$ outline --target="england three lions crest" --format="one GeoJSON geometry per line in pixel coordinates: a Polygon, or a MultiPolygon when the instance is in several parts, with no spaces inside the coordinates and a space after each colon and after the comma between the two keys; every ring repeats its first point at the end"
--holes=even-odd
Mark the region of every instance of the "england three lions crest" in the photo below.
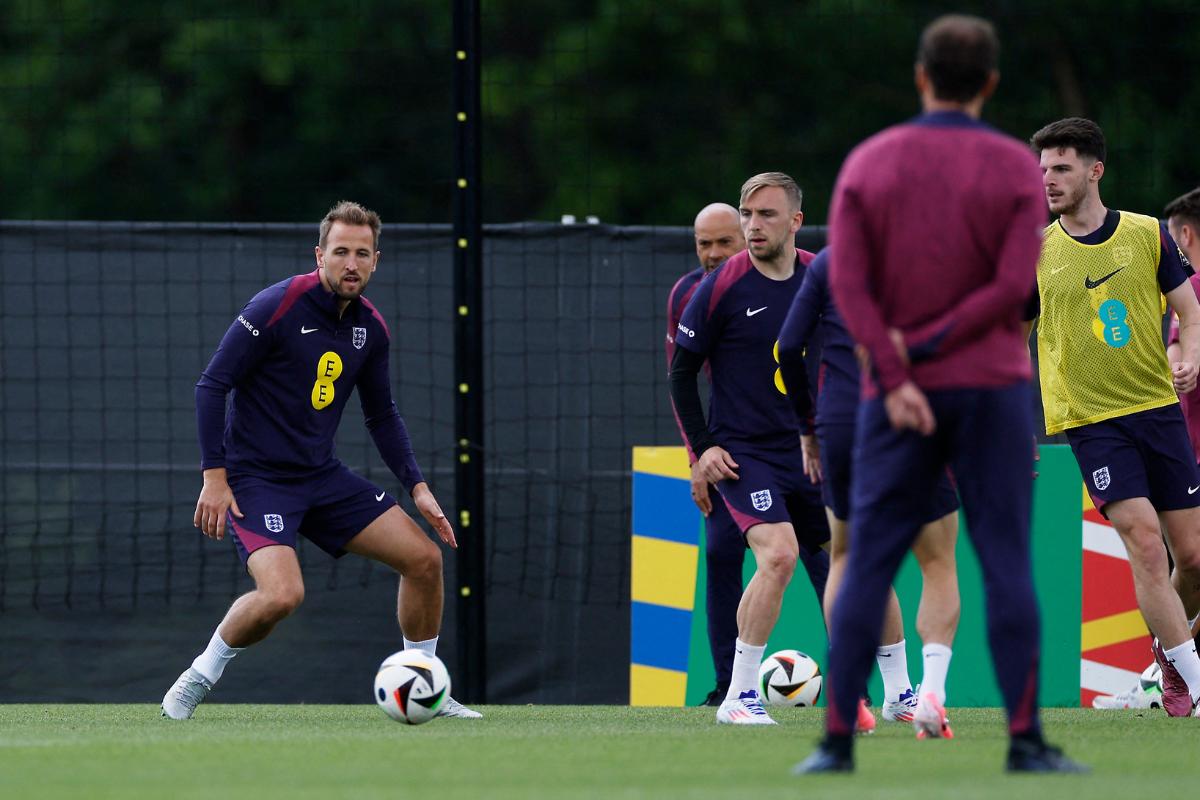
{"type": "Polygon", "coordinates": [[[264,514],[264,522],[267,530],[273,533],[278,533],[284,531],[284,522],[282,516],[278,514],[264,514]]]}
{"type": "Polygon", "coordinates": [[[1092,475],[1094,484],[1097,490],[1102,491],[1108,488],[1111,482],[1109,470],[1106,465],[1094,471],[1092,475]]]}
{"type": "Polygon", "coordinates": [[[361,350],[365,345],[367,337],[367,329],[364,327],[352,327],[352,343],[355,348],[361,350]]]}
{"type": "Polygon", "coordinates": [[[763,490],[750,493],[750,498],[754,509],[760,511],[765,511],[771,508],[773,502],[770,490],[763,490]]]}

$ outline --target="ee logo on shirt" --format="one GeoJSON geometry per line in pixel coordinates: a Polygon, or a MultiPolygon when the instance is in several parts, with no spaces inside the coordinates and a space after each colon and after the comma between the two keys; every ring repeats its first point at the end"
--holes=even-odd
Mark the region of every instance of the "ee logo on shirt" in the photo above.
{"type": "Polygon", "coordinates": [[[1111,347],[1119,348],[1128,343],[1130,336],[1130,329],[1126,322],[1128,314],[1127,306],[1118,300],[1108,299],[1101,303],[1098,309],[1098,315],[1101,326],[1101,334],[1104,341],[1111,347]]]}
{"type": "Polygon", "coordinates": [[[318,360],[316,372],[317,377],[311,392],[311,402],[314,409],[321,410],[330,405],[335,397],[334,382],[339,378],[343,371],[343,363],[339,355],[335,352],[330,351],[323,354],[318,360]]]}
{"type": "MultiPolygon", "coordinates": [[[[782,374],[781,368],[777,368],[774,373],[774,384],[777,390],[783,395],[787,395],[787,389],[782,374]]],[[[773,357],[776,364],[780,364],[779,348],[779,344],[777,340],[773,347],[773,357]]]]}

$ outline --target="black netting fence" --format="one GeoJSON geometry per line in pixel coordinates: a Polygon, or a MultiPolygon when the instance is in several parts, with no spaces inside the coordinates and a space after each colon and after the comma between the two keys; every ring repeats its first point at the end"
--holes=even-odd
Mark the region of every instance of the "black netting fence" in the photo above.
{"type": "MultiPolygon", "coordinates": [[[[192,386],[239,307],[263,286],[310,268],[315,226],[80,223],[7,223],[0,225],[4,293],[0,329],[0,590],[0,651],[23,655],[3,660],[0,699],[149,699],[204,642],[231,598],[250,587],[229,542],[210,542],[190,526],[199,480],[192,386]],[[69,669],[80,661],[95,665],[96,685],[63,697],[69,669]],[[138,678],[121,677],[131,660],[138,662],[138,678]]],[[[630,447],[678,442],[665,391],[662,345],[666,293],[695,260],[689,231],[682,228],[626,228],[598,225],[490,225],[484,247],[486,417],[489,697],[498,701],[621,702],[627,693],[630,447]]],[[[453,508],[453,405],[449,229],[436,226],[391,226],[380,243],[385,256],[368,292],[391,326],[394,390],[423,467],[444,507],[453,508]]],[[[364,697],[355,681],[312,682],[313,671],[283,668],[299,662],[367,676],[380,656],[397,646],[393,574],[360,558],[331,561],[313,547],[301,546],[308,596],[306,607],[249,657],[281,667],[275,684],[240,664],[220,686],[225,699],[355,700],[364,697]]],[[[376,454],[352,401],[338,434],[340,459],[385,485],[395,484],[376,454]]],[[[448,596],[443,655],[454,658],[454,596],[448,596]]],[[[815,248],[824,232],[813,229],[806,244],[815,248]]],[[[454,558],[447,557],[448,586],[453,586],[454,558]]]]}

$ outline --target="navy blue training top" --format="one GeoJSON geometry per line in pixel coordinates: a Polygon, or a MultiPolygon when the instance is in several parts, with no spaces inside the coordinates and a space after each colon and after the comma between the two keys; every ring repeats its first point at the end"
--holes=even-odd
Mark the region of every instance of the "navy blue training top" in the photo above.
{"type": "Polygon", "coordinates": [[[813,394],[805,364],[805,350],[811,346],[819,326],[822,344],[818,387],[816,393],[816,424],[854,422],[859,399],[860,383],[859,369],[854,353],[854,344],[833,301],[828,282],[830,252],[828,247],[821,250],[810,264],[783,323],[779,336],[779,360],[788,395],[805,432],[809,431],[813,404],[811,398],[813,394]]]}
{"type": "Polygon", "coordinates": [[[365,422],[382,457],[407,491],[424,480],[415,461],[408,432],[391,396],[388,359],[390,333],[381,316],[364,296],[351,301],[339,318],[336,298],[320,281],[319,270],[284,280],[257,293],[231,325],[196,386],[197,419],[203,469],[226,467],[229,471],[279,478],[304,477],[336,464],[334,435],[352,390],[357,386],[365,422]],[[226,414],[226,394],[232,395],[226,414]]]}
{"type": "Polygon", "coordinates": [[[798,444],[798,422],[787,398],[776,354],[777,339],[782,321],[801,283],[805,268],[814,255],[797,249],[796,271],[789,279],[778,281],[766,277],[754,267],[746,250],[736,254],[702,280],[688,302],[676,330],[675,345],[707,358],[712,373],[708,423],[709,434],[726,449],[733,447],[757,452],[795,449],[798,444]]]}

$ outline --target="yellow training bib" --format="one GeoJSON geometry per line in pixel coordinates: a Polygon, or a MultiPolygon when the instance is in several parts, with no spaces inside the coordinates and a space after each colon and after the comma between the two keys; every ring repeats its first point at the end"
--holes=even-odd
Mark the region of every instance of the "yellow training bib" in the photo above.
{"type": "Polygon", "coordinates": [[[1160,224],[1152,217],[1121,212],[1119,225],[1108,241],[1094,245],[1082,244],[1068,235],[1057,221],[1046,227],[1037,272],[1041,310],[1037,338],[1041,389],[1047,434],[1177,403],[1162,338],[1162,301],[1157,274],[1161,255],[1160,224]]]}

